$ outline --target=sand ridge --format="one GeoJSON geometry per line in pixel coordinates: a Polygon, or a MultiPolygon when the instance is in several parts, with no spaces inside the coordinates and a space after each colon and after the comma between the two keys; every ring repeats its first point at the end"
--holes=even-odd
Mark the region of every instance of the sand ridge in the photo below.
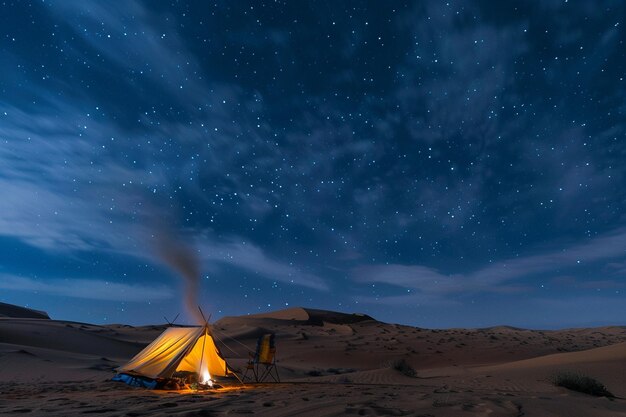
{"type": "Polygon", "coordinates": [[[0,317],[27,318],[31,318],[48,319],[50,318],[46,312],[42,311],[14,305],[0,302],[0,317]]]}

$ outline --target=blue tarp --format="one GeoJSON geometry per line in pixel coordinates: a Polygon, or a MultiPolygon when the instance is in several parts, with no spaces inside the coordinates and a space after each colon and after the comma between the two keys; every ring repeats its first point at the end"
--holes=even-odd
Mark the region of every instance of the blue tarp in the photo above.
{"type": "Polygon", "coordinates": [[[131,386],[136,387],[142,387],[150,389],[155,389],[157,385],[157,381],[149,379],[133,376],[127,374],[118,374],[113,377],[112,380],[115,381],[123,382],[131,386]]]}

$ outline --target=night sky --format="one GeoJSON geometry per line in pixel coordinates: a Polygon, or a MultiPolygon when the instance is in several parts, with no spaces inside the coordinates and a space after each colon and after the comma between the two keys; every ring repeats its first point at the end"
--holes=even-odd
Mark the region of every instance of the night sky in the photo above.
{"type": "Polygon", "coordinates": [[[46,310],[53,318],[98,323],[160,323],[182,311],[187,274],[200,276],[196,301],[215,318],[301,306],[367,314],[384,321],[427,327],[476,327],[503,324],[533,328],[626,324],[626,3],[622,1],[421,1],[417,2],[259,1],[6,1],[0,3],[0,301],[46,310]]]}

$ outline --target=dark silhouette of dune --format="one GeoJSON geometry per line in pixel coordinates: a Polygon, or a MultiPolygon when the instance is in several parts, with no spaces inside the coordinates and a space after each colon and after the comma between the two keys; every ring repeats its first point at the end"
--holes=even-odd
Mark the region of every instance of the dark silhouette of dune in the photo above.
{"type": "MultiPolygon", "coordinates": [[[[341,324],[350,324],[368,321],[377,321],[373,318],[365,314],[357,313],[345,313],[326,310],[316,309],[301,307],[294,307],[292,308],[264,313],[248,315],[235,318],[239,321],[249,319],[255,320],[259,319],[268,320],[286,320],[296,322],[300,324],[316,325],[320,326],[324,323],[341,324]]],[[[228,322],[232,317],[223,317],[218,323],[228,322]]]]}
{"type": "Polygon", "coordinates": [[[0,317],[23,318],[50,319],[49,315],[43,311],[35,310],[10,304],[0,302],[0,317]]]}

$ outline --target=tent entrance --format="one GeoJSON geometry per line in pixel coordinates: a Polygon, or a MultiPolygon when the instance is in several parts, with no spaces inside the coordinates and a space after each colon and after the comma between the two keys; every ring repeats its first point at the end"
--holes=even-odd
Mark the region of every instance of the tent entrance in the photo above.
{"type": "Polygon", "coordinates": [[[201,376],[204,370],[208,371],[211,376],[227,376],[227,366],[225,361],[218,353],[212,338],[207,334],[198,338],[190,351],[181,361],[176,369],[176,372],[183,371],[193,372],[201,376]]]}

